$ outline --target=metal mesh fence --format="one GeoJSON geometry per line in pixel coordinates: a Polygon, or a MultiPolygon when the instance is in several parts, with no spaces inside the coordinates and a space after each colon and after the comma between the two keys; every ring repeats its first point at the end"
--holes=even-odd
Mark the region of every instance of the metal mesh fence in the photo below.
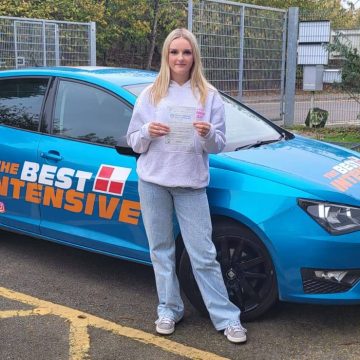
{"type": "Polygon", "coordinates": [[[282,112],[282,101],[284,85],[286,25],[286,11],[219,0],[210,0],[198,1],[189,1],[190,12],[189,21],[192,26],[192,30],[197,38],[200,46],[206,76],[210,82],[220,90],[240,99],[266,116],[274,120],[280,120],[282,112]]]}
{"type": "Polygon", "coordinates": [[[52,65],[65,66],[70,65],[77,66],[96,65],[96,58],[95,23],[76,23],[42,20],[5,17],[0,17],[0,69],[28,67],[31,66],[54,66],[52,65]]]}
{"type": "MultiPolygon", "coordinates": [[[[327,119],[326,126],[337,125],[360,125],[360,104],[354,100],[350,99],[348,94],[340,90],[337,81],[341,81],[341,71],[343,60],[335,53],[328,53],[326,47],[326,43],[333,41],[337,32],[341,32],[348,40],[349,45],[360,50],[360,30],[347,30],[333,29],[330,23],[330,38],[324,39],[322,44],[317,44],[317,51],[303,51],[300,44],[298,48],[298,63],[300,58],[302,63],[306,63],[310,65],[315,63],[323,65],[323,72],[320,80],[322,83],[322,90],[312,91],[308,91],[304,90],[304,78],[305,66],[298,64],[296,82],[295,110],[294,123],[304,125],[307,117],[311,108],[316,108],[327,111],[327,119]]],[[[319,38],[323,32],[324,20],[327,20],[327,14],[322,11],[318,13],[314,12],[309,12],[303,10],[299,12],[299,20],[306,29],[307,22],[313,31],[307,33],[303,31],[299,33],[299,44],[304,40],[310,40],[311,42],[311,37],[319,38]],[[316,22],[317,28],[312,25],[316,22]],[[310,39],[304,39],[307,35],[310,39]]]]}

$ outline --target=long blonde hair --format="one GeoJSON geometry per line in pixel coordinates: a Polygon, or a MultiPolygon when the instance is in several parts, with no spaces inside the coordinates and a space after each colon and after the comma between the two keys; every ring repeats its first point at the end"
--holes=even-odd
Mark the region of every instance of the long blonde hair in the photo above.
{"type": "Polygon", "coordinates": [[[193,64],[190,73],[190,83],[194,96],[198,92],[200,96],[200,102],[204,107],[209,89],[215,89],[207,81],[203,73],[203,69],[200,54],[200,50],[195,37],[191,32],[184,28],[180,28],[172,31],[166,38],[163,45],[160,71],[153,85],[150,90],[150,98],[156,106],[167,94],[171,79],[170,75],[169,58],[169,49],[172,41],[178,38],[184,38],[189,42],[192,48],[193,56],[193,64]]]}

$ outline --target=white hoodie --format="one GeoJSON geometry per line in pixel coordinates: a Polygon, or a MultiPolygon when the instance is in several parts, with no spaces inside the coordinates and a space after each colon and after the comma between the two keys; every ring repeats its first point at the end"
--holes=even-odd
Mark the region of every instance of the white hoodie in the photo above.
{"type": "Polygon", "coordinates": [[[168,187],[179,187],[202,188],[207,186],[209,182],[209,168],[208,153],[220,153],[225,145],[225,123],[224,104],[217,90],[209,89],[204,108],[194,95],[189,81],[181,85],[172,80],[168,90],[168,95],[155,106],[151,102],[149,96],[151,86],[145,89],[137,99],[127,134],[127,141],[134,151],[141,154],[137,163],[137,171],[139,178],[145,181],[168,187]],[[206,137],[199,136],[194,127],[193,140],[189,146],[166,144],[165,136],[153,137],[149,136],[148,127],[150,122],[156,122],[169,123],[169,110],[180,106],[194,108],[195,120],[209,122],[212,126],[206,137]]]}

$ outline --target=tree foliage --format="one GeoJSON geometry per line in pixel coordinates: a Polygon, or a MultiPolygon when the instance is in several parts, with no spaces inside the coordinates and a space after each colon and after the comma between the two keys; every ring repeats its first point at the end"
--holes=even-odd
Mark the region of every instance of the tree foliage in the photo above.
{"type": "MultiPolygon", "coordinates": [[[[153,53],[154,59],[152,67],[158,67],[161,45],[166,35],[173,29],[180,26],[187,27],[187,0],[0,0],[0,15],[9,16],[84,22],[95,21],[97,28],[97,41],[98,63],[106,65],[136,65],[140,67],[146,67],[149,59],[149,53],[153,53]]],[[[340,6],[340,0],[238,0],[244,3],[286,9],[293,6],[300,8],[300,15],[302,20],[331,20],[333,28],[350,28],[360,25],[360,12],[353,9],[346,10],[340,6]]]]}
{"type": "Polygon", "coordinates": [[[350,98],[351,98],[360,103],[360,55],[357,49],[353,47],[350,43],[345,37],[340,34],[338,34],[335,38],[333,43],[328,45],[328,50],[331,52],[336,52],[337,56],[343,59],[342,64],[341,82],[337,86],[342,90],[349,94],[350,98]]]}
{"type": "Polygon", "coordinates": [[[71,0],[1,0],[0,5],[0,16],[6,16],[25,17],[30,18],[45,19],[71,21],[81,21],[85,22],[94,21],[100,24],[103,24],[104,18],[104,1],[80,0],[75,1],[71,0]]]}
{"type": "Polygon", "coordinates": [[[290,7],[299,7],[300,20],[330,20],[333,28],[350,28],[356,25],[356,11],[348,10],[341,6],[341,0],[247,0],[245,3],[271,7],[286,9],[290,7]]]}

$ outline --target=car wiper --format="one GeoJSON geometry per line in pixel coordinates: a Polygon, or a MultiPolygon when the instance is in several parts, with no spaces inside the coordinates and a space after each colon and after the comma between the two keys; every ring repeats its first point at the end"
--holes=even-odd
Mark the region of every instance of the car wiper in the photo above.
{"type": "Polygon", "coordinates": [[[252,143],[242,146],[236,148],[235,151],[248,149],[257,147],[268,144],[280,141],[283,139],[286,139],[286,134],[284,133],[282,133],[279,138],[275,139],[265,140],[259,140],[254,143],[252,143]]]}

